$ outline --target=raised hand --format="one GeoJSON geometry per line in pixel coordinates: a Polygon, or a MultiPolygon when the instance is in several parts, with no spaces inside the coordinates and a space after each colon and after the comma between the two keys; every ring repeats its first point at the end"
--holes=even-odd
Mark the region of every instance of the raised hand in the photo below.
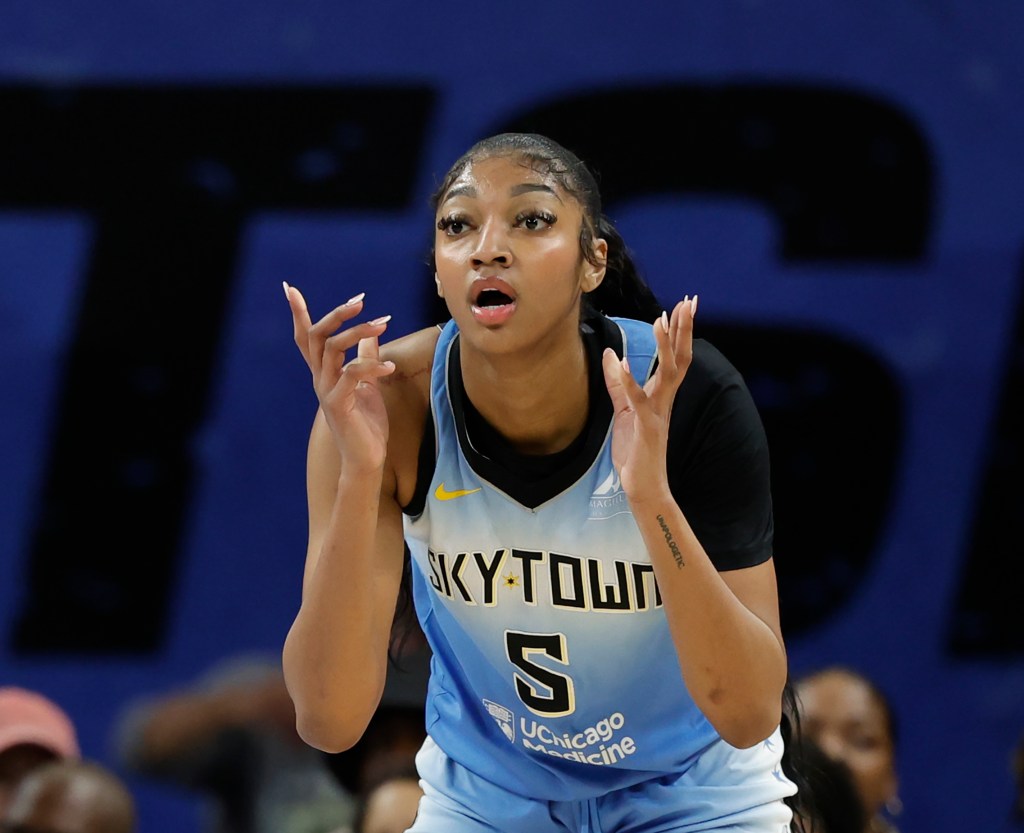
{"type": "Polygon", "coordinates": [[[299,290],[284,283],[284,290],[292,315],[295,341],[312,375],[313,385],[322,411],[347,469],[356,472],[377,470],[383,465],[387,450],[388,420],[384,401],[378,383],[381,378],[394,372],[396,366],[392,362],[379,360],[379,340],[391,316],[385,316],[344,329],[343,326],[362,311],[364,294],[360,294],[328,313],[313,325],[305,300],[299,290]],[[346,362],[346,352],[357,346],[357,357],[346,362]]]}
{"type": "Polygon", "coordinates": [[[688,296],[674,307],[671,314],[665,313],[653,325],[658,355],[658,366],[645,385],[640,386],[632,376],[625,358],[620,360],[611,349],[606,349],[602,358],[605,381],[614,408],[612,446],[612,455],[622,486],[631,502],[641,501],[668,493],[666,460],[669,420],[675,396],[692,359],[693,322],[697,306],[696,294],[691,300],[688,296]]]}

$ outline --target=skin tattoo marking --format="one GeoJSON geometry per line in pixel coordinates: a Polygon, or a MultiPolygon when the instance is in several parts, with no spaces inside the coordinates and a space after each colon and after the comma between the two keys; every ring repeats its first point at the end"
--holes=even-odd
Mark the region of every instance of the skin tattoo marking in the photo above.
{"type": "Polygon", "coordinates": [[[679,568],[685,566],[684,561],[679,548],[675,541],[669,528],[662,515],[658,514],[657,517],[658,522],[664,534],[667,543],[679,568]]]}

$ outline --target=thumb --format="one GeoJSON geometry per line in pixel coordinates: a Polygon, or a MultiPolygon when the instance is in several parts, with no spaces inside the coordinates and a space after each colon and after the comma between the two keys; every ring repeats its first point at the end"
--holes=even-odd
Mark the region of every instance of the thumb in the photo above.
{"type": "Polygon", "coordinates": [[[628,408],[630,404],[624,382],[624,375],[628,375],[628,371],[623,366],[622,362],[611,348],[606,348],[602,355],[602,368],[607,389],[612,402],[614,412],[617,413],[628,408]]]}

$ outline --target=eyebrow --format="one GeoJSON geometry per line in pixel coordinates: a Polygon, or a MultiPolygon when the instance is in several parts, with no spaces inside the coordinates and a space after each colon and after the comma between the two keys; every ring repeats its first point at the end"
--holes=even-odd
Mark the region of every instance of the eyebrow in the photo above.
{"type": "MultiPolygon", "coordinates": [[[[510,196],[518,196],[526,193],[535,192],[540,192],[547,193],[553,196],[561,202],[560,198],[555,190],[549,186],[543,183],[524,183],[513,186],[510,190],[510,196]]],[[[468,185],[462,185],[451,188],[447,193],[442,201],[442,204],[456,197],[463,196],[474,198],[478,195],[475,187],[468,185]]]]}
{"type": "Polygon", "coordinates": [[[557,198],[559,198],[555,190],[546,184],[540,183],[524,183],[513,187],[510,192],[512,196],[517,196],[526,193],[538,191],[548,193],[557,198]]]}

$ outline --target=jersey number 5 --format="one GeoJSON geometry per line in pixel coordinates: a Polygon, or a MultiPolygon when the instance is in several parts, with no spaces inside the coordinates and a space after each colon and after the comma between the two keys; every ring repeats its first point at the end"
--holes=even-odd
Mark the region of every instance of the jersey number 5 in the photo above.
{"type": "Polygon", "coordinates": [[[564,634],[543,634],[506,631],[506,652],[509,660],[518,670],[514,675],[517,694],[526,707],[536,714],[551,717],[571,714],[575,709],[574,685],[571,677],[532,662],[531,658],[536,655],[542,655],[568,666],[568,651],[564,634]]]}

